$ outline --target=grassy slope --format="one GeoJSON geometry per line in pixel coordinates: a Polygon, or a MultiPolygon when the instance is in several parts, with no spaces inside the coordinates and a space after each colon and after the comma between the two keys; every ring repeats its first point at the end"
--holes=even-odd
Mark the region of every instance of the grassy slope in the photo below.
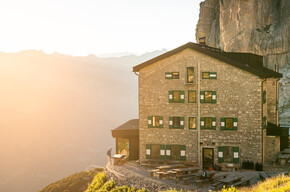
{"type": "Polygon", "coordinates": [[[40,191],[41,192],[78,192],[85,191],[90,183],[91,183],[95,175],[99,172],[103,171],[103,169],[101,168],[97,168],[90,171],[84,171],[77,173],[74,174],[55,182],[49,185],[40,191]]]}

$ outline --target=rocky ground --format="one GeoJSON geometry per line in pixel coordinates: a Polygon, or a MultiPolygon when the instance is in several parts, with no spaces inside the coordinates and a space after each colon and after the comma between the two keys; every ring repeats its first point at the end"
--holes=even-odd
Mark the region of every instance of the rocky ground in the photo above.
{"type": "MultiPolygon", "coordinates": [[[[160,179],[155,177],[151,177],[149,174],[150,169],[146,169],[135,162],[127,162],[125,165],[114,165],[106,164],[105,170],[109,178],[113,179],[117,183],[120,185],[124,185],[133,186],[137,188],[144,188],[150,191],[160,191],[170,189],[176,189],[180,190],[180,189],[193,191],[206,192],[213,189],[210,184],[206,185],[199,189],[196,184],[185,185],[181,182],[177,183],[172,179],[160,179]]],[[[237,176],[252,177],[251,181],[251,185],[255,184],[260,180],[258,171],[240,170],[242,171],[238,171],[228,172],[230,176],[237,176]]],[[[276,168],[271,169],[271,167],[267,167],[267,171],[272,171],[285,172],[286,168],[276,168]]],[[[221,172],[216,174],[217,176],[223,172],[221,172]]]]}

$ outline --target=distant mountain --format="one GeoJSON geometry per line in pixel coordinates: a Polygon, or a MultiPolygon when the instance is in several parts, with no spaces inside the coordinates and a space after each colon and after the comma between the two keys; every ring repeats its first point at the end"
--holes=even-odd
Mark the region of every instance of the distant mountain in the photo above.
{"type": "Polygon", "coordinates": [[[32,192],[39,190],[50,183],[73,173],[84,170],[87,166],[92,164],[103,166],[106,160],[105,150],[109,146],[114,147],[114,141],[111,135],[111,130],[128,120],[134,118],[138,118],[138,78],[132,71],[133,66],[161,54],[167,50],[156,51],[139,56],[134,55],[115,58],[100,58],[94,55],[82,57],[74,57],[57,53],[49,55],[41,51],[28,50],[15,53],[0,53],[0,156],[0,191],[17,192],[15,191],[32,192]]]}

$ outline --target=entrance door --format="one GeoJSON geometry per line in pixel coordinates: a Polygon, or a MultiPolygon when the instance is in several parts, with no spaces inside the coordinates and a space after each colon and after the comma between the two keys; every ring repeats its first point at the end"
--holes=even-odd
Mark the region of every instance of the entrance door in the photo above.
{"type": "Polygon", "coordinates": [[[203,159],[202,157],[203,161],[203,169],[208,170],[210,167],[213,168],[214,162],[214,149],[212,148],[203,148],[202,151],[203,159]]]}

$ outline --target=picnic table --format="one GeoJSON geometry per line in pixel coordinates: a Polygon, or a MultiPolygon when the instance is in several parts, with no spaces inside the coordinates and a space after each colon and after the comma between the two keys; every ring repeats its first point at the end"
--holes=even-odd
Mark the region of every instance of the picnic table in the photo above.
{"type": "Polygon", "coordinates": [[[241,181],[242,177],[243,176],[237,176],[235,177],[229,177],[224,179],[218,180],[220,182],[227,187],[232,184],[237,182],[241,181]]]}
{"type": "Polygon", "coordinates": [[[201,169],[197,167],[189,167],[187,168],[183,168],[173,169],[173,171],[176,171],[176,175],[179,176],[191,173],[195,173],[199,171],[201,169]]]}
{"type": "Polygon", "coordinates": [[[170,165],[165,165],[157,167],[156,168],[160,171],[165,171],[166,169],[170,169],[181,168],[185,166],[182,164],[172,164],[170,165]]]}
{"type": "Polygon", "coordinates": [[[286,164],[288,160],[290,155],[288,154],[280,154],[277,159],[279,160],[279,164],[281,165],[285,165],[286,164]]]}

